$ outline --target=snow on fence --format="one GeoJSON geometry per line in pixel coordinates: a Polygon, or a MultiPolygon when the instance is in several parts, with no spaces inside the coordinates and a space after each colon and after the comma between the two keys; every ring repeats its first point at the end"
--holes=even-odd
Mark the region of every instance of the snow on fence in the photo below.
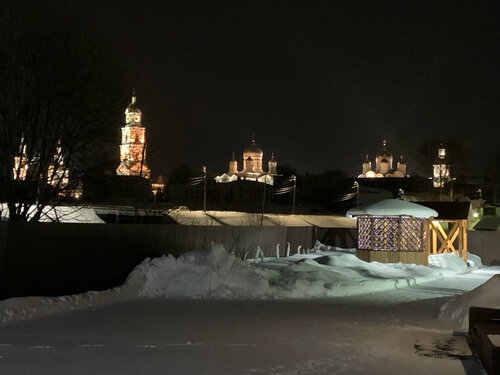
{"type": "Polygon", "coordinates": [[[271,227],[195,226],[142,224],[116,224],[112,225],[92,224],[13,223],[5,222],[0,224],[0,300],[14,296],[37,295],[63,295],[110,288],[121,284],[132,269],[146,257],[154,257],[169,253],[177,256],[187,251],[208,249],[212,242],[222,243],[227,250],[242,258],[246,255],[253,256],[259,245],[264,256],[275,257],[278,243],[281,256],[285,256],[289,242],[292,249],[296,249],[300,245],[306,248],[311,248],[315,240],[314,227],[271,227]]]}

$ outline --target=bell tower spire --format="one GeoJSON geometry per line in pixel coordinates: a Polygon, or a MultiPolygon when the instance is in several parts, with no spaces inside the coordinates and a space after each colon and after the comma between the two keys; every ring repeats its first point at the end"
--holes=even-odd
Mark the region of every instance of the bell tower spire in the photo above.
{"type": "Polygon", "coordinates": [[[125,126],[121,128],[122,136],[122,141],[120,147],[120,164],[116,171],[117,175],[138,176],[150,179],[150,170],[147,165],[146,160],[146,140],[145,136],[146,128],[142,126],[142,114],[137,105],[137,99],[134,88],[133,92],[131,102],[127,107],[125,111],[125,126]]]}

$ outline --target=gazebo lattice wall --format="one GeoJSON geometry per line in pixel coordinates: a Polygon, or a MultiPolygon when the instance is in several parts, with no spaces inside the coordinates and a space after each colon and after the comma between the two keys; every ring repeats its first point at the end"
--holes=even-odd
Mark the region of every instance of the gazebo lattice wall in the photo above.
{"type": "Polygon", "coordinates": [[[426,241],[426,220],[422,218],[417,218],[409,216],[363,216],[358,218],[358,249],[392,251],[425,251],[426,241]]]}
{"type": "Polygon", "coordinates": [[[429,224],[427,219],[401,215],[397,216],[360,216],[357,218],[358,232],[358,239],[357,256],[361,259],[368,261],[414,263],[427,265],[428,244],[429,224]]]}

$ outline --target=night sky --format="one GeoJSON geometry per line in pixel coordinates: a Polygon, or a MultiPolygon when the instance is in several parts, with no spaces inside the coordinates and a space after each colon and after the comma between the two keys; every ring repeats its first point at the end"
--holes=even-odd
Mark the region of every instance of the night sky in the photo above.
{"type": "Polygon", "coordinates": [[[500,14],[497,2],[469,1],[367,1],[363,2],[265,1],[209,1],[69,1],[54,10],[97,29],[115,50],[128,69],[130,94],[135,87],[148,137],[148,159],[153,175],[168,175],[177,165],[187,164],[197,169],[206,164],[210,174],[224,173],[233,150],[241,163],[241,153],[255,133],[256,142],[263,150],[266,164],[273,151],[279,164],[287,164],[303,173],[317,173],[330,169],[342,169],[350,176],[359,175],[365,152],[372,158],[385,138],[393,155],[405,154],[410,175],[415,167],[416,150],[421,143],[455,136],[462,143],[469,158],[469,174],[482,175],[498,148],[498,123],[500,116],[500,14]]]}

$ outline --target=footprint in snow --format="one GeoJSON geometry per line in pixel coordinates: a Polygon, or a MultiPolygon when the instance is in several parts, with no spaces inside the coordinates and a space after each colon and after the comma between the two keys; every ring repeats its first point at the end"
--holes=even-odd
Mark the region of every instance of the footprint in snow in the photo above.
{"type": "Polygon", "coordinates": [[[100,347],[104,347],[104,345],[102,344],[83,344],[79,345],[76,346],[84,348],[95,347],[93,348],[100,347]]]}

